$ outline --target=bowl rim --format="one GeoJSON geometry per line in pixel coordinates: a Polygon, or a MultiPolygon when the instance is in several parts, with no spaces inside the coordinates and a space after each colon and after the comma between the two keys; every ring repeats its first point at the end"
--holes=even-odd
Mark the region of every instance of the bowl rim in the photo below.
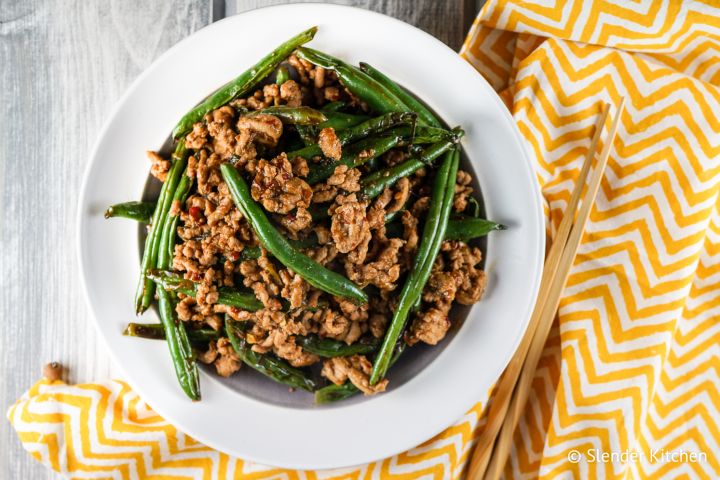
{"type": "MultiPolygon", "coordinates": [[[[193,42],[199,42],[218,34],[229,25],[247,22],[270,14],[287,16],[297,13],[347,17],[359,21],[371,21],[390,24],[401,33],[419,38],[444,50],[446,58],[452,53],[459,68],[471,71],[479,80],[478,84],[499,109],[503,122],[518,148],[527,173],[534,176],[534,168],[522,137],[505,105],[483,77],[468,63],[440,41],[426,33],[397,19],[359,8],[341,5],[309,3],[301,3],[266,7],[238,14],[208,25],[179,42],[161,55],[134,81],[114,106],[99,133],[83,175],[77,214],[77,248],[83,292],[94,324],[115,363],[135,390],[156,411],[175,426],[205,444],[224,452],[270,465],[300,469],[317,468],[322,469],[343,467],[362,464],[402,452],[428,439],[448,426],[484,396],[508,363],[518,345],[527,326],[539,286],[545,247],[544,218],[539,186],[533,177],[529,185],[531,198],[535,201],[528,217],[540,231],[528,254],[534,261],[526,272],[529,287],[526,297],[528,301],[517,327],[511,348],[507,348],[495,361],[494,368],[484,374],[485,381],[470,385],[462,398],[471,398],[471,403],[453,400],[452,413],[443,412],[436,418],[424,418],[422,428],[415,428],[412,434],[391,442],[381,439],[374,445],[355,445],[360,451],[353,455],[331,455],[332,458],[314,456],[311,463],[298,456],[278,457],[275,452],[248,451],[245,447],[237,448],[225,438],[214,437],[211,431],[200,431],[197,424],[189,420],[181,403],[161,396],[137,377],[137,372],[130,372],[113,346],[113,340],[100,322],[100,309],[91,289],[92,269],[88,251],[89,220],[87,209],[90,182],[99,162],[98,158],[105,139],[110,134],[115,119],[144,82],[170,59],[193,42]],[[465,409],[457,408],[462,403],[465,409]]],[[[424,370],[399,388],[370,401],[358,404],[366,406],[346,415],[368,415],[380,408],[391,408],[397,413],[398,404],[411,401],[410,405],[419,402],[412,395],[423,391],[418,389],[419,382],[428,387],[428,377],[443,358],[447,358],[455,343],[466,329],[463,325],[452,343],[424,370]]],[[[265,404],[245,397],[242,405],[253,410],[253,414],[275,419],[298,417],[298,410],[281,406],[265,404]]],[[[319,415],[336,420],[342,418],[330,412],[343,412],[343,408],[304,411],[301,415],[319,421],[319,415]]],[[[215,382],[207,382],[208,376],[202,374],[204,383],[213,396],[223,395],[215,382]]],[[[494,241],[491,237],[488,242],[488,250],[492,252],[494,241]]],[[[231,405],[225,401],[215,403],[213,398],[213,406],[231,405]]],[[[466,153],[470,156],[469,148],[465,147],[466,153]]],[[[179,389],[174,394],[182,395],[179,389]]]]}

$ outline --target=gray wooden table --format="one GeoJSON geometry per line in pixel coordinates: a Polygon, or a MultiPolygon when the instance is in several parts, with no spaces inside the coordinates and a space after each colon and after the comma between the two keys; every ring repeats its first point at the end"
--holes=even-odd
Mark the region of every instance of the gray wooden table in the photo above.
{"type": "MultiPolygon", "coordinates": [[[[0,309],[3,326],[0,330],[0,409],[3,413],[40,376],[42,364],[55,359],[69,367],[69,381],[77,383],[117,375],[91,324],[81,291],[75,251],[76,211],[81,179],[92,143],[115,102],[134,79],[158,56],[178,41],[221,17],[259,7],[290,2],[279,0],[183,0],[165,1],[119,0],[107,1],[70,0],[0,0],[0,203],[0,309]]],[[[347,0],[335,2],[359,6],[394,16],[427,31],[458,50],[482,0],[347,0]]],[[[0,476],[1,480],[57,478],[25,453],[7,421],[0,421],[0,476]]]]}

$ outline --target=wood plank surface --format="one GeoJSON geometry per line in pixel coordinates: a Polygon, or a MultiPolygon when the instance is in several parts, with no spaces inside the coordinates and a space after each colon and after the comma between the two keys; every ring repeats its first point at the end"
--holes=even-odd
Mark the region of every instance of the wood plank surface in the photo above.
{"type": "MultiPolygon", "coordinates": [[[[277,0],[213,0],[140,1],[136,0],[92,1],[72,0],[0,0],[0,205],[0,309],[4,326],[0,331],[0,409],[3,413],[40,376],[42,364],[55,359],[70,367],[70,382],[90,381],[118,374],[93,329],[82,295],[76,257],[76,212],[82,177],[91,146],[115,103],[128,86],[151,62],[173,44],[216,19],[250,9],[288,1],[277,0]]],[[[335,2],[363,7],[399,18],[434,35],[453,48],[458,50],[479,6],[477,0],[349,0],[335,2]]],[[[0,480],[58,478],[25,453],[7,421],[0,422],[0,480]]]]}

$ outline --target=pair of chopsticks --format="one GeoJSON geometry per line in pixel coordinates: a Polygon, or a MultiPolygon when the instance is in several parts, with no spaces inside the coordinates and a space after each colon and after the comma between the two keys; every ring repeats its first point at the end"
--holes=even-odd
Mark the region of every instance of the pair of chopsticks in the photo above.
{"type": "Polygon", "coordinates": [[[526,332],[517,351],[512,358],[498,384],[487,415],[488,420],[475,448],[468,469],[467,480],[496,480],[502,473],[510,450],[515,429],[525,407],[530,391],[532,381],[560,302],[560,298],[576,255],[582,236],[599,188],[619,124],[625,101],[624,97],[619,104],[606,141],[589,182],[582,206],[578,209],[582,195],[610,109],[606,103],[595,127],[595,132],[586,158],[565,211],[555,239],[546,259],[537,300],[526,332]]]}

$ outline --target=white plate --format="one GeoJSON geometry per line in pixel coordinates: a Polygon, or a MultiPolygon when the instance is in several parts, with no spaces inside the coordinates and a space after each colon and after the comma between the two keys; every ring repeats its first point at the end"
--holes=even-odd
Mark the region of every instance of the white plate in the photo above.
{"type": "MultiPolygon", "coordinates": [[[[229,454],[275,466],[304,469],[356,465],[396,454],[429,439],[463,415],[477,400],[482,399],[507,364],[526,327],[538,287],[544,251],[544,230],[540,195],[533,170],[513,120],[493,90],[475,70],[441,42],[414,27],[382,15],[354,8],[319,4],[294,4],[251,11],[210,25],[170,49],[136,80],[119,103],[102,131],[86,173],[79,210],[79,254],[84,285],[97,328],[128,382],[157,412],[197,440],[229,454]],[[260,401],[230,388],[217,379],[202,373],[202,402],[191,403],[178,388],[165,344],[122,337],[123,326],[134,320],[132,300],[139,272],[138,227],[128,220],[105,221],[101,213],[108,204],[141,198],[149,166],[144,151],[161,147],[178,119],[211,91],[243,71],[277,45],[313,24],[320,28],[311,45],[354,63],[368,61],[420,96],[450,125],[462,125],[467,133],[462,143],[480,182],[488,217],[511,227],[489,236],[486,268],[490,284],[484,299],[474,307],[462,327],[434,361],[411,379],[387,393],[362,402],[351,402],[331,408],[293,408],[260,401]]],[[[154,313],[149,311],[144,321],[157,321],[154,313]]]]}

